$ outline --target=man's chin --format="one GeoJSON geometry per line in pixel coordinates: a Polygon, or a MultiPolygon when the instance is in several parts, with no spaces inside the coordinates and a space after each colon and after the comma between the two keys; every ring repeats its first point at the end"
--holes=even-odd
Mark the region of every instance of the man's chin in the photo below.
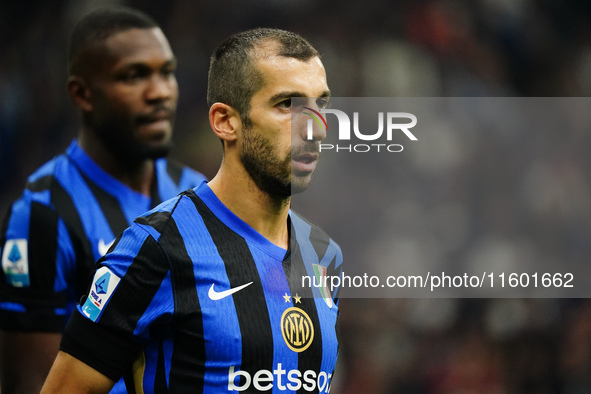
{"type": "Polygon", "coordinates": [[[151,159],[153,160],[161,158],[167,156],[172,148],[172,142],[168,142],[166,143],[157,143],[149,144],[145,143],[140,145],[131,146],[126,154],[130,159],[135,160],[151,159]]]}
{"type": "Polygon", "coordinates": [[[305,191],[306,191],[310,184],[311,180],[311,174],[305,177],[297,177],[293,175],[292,174],[291,185],[291,195],[293,195],[301,193],[305,191]]]}
{"type": "Polygon", "coordinates": [[[159,146],[153,147],[151,147],[145,150],[145,154],[144,157],[149,158],[154,160],[159,158],[166,157],[169,153],[172,147],[171,143],[166,145],[159,146]]]}

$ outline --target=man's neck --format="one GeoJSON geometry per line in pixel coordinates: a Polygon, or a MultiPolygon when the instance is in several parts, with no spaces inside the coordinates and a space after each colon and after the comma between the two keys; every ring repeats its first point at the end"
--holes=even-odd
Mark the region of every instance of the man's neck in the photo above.
{"type": "Polygon", "coordinates": [[[289,232],[287,227],[290,204],[290,198],[273,198],[258,188],[252,179],[245,172],[239,176],[232,174],[222,165],[219,172],[208,184],[212,190],[224,205],[245,222],[275,245],[287,249],[289,245],[289,232]]]}
{"type": "Polygon", "coordinates": [[[84,134],[80,134],[78,141],[80,146],[89,156],[94,162],[106,172],[133,190],[148,196],[150,196],[155,173],[154,161],[150,159],[143,159],[135,161],[119,157],[105,146],[100,140],[95,139],[84,134]]]}

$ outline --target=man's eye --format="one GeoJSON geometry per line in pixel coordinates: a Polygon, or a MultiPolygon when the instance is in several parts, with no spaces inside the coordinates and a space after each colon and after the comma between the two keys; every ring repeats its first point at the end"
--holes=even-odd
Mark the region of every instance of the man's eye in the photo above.
{"type": "Polygon", "coordinates": [[[120,77],[120,80],[125,81],[133,81],[139,78],[139,74],[137,72],[133,71],[122,74],[120,77]]]}
{"type": "Polygon", "coordinates": [[[168,77],[175,76],[175,69],[164,69],[163,71],[162,69],[162,74],[168,77]]]}
{"type": "Polygon", "coordinates": [[[292,99],[287,99],[278,103],[277,106],[283,108],[291,108],[292,105],[291,100],[292,99]]]}
{"type": "Polygon", "coordinates": [[[119,77],[120,80],[126,82],[130,82],[132,83],[137,82],[141,79],[147,78],[150,74],[150,71],[151,70],[139,67],[137,68],[133,68],[121,73],[119,77]]]}
{"type": "Polygon", "coordinates": [[[318,108],[322,109],[327,108],[329,101],[329,99],[327,98],[319,98],[316,102],[318,108]]]}

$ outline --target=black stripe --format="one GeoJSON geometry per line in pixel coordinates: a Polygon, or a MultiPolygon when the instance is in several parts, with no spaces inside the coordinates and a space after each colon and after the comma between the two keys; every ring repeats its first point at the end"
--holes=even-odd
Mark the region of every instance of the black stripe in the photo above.
{"type": "Polygon", "coordinates": [[[113,234],[116,237],[127,228],[129,224],[126,218],[119,202],[116,197],[108,193],[99,187],[81,172],[80,172],[86,183],[97,200],[113,234]]]}
{"type": "MultiPolygon", "coordinates": [[[[304,219],[312,227],[309,238],[311,243],[319,258],[322,260],[328,250],[331,240],[327,233],[315,224],[304,219]]],[[[327,277],[341,276],[342,266],[336,267],[336,261],[337,255],[335,255],[332,260],[327,266],[327,277]]],[[[338,303],[340,287],[333,290],[331,295],[335,304],[338,303]]]]}
{"type": "Polygon", "coordinates": [[[27,183],[26,188],[27,189],[33,192],[39,192],[44,191],[49,189],[52,183],[53,179],[53,175],[46,175],[33,182],[31,182],[27,183]]]}
{"type": "Polygon", "coordinates": [[[164,360],[164,354],[163,343],[161,340],[158,344],[158,352],[156,369],[154,379],[154,393],[169,393],[166,381],[166,372],[164,360]]]}
{"type": "Polygon", "coordinates": [[[170,392],[184,392],[199,393],[203,392],[206,359],[202,317],[196,286],[193,263],[186,250],[184,242],[174,220],[169,220],[161,235],[160,242],[168,254],[168,258],[171,264],[171,270],[175,302],[175,310],[173,326],[173,336],[174,340],[169,379],[169,386],[170,392]]]}
{"type": "Polygon", "coordinates": [[[156,206],[162,202],[159,192],[158,177],[154,175],[153,181],[151,185],[150,193],[151,203],[151,207],[155,207],[156,206]]]}
{"type": "Polygon", "coordinates": [[[31,207],[29,223],[29,246],[28,255],[30,267],[30,275],[31,287],[40,293],[53,294],[56,275],[56,262],[58,242],[58,218],[55,212],[50,208],[37,202],[32,202],[31,207]]]}
{"type": "Polygon", "coordinates": [[[134,222],[141,224],[147,225],[152,227],[161,234],[166,227],[170,219],[171,213],[163,211],[154,212],[149,215],[145,216],[140,216],[135,219],[134,222]]]}
{"type": "Polygon", "coordinates": [[[76,257],[76,293],[78,298],[87,293],[88,286],[91,279],[90,276],[93,271],[95,261],[92,251],[92,247],[87,237],[78,212],[69,194],[61,186],[58,182],[52,182],[51,203],[60,214],[69,231],[76,257]]]}
{"type": "MultiPolygon", "coordinates": [[[[0,231],[0,260],[2,255],[2,250],[4,247],[6,240],[6,233],[12,212],[12,207],[8,207],[8,208],[3,218],[0,231]]],[[[5,273],[3,269],[0,269],[0,287],[6,283],[5,273]]],[[[0,263],[1,265],[1,260],[0,263]]]]}
{"type": "MultiPolygon", "coordinates": [[[[302,352],[298,353],[298,369],[301,371],[311,370],[320,371],[321,367],[323,348],[322,332],[319,321],[318,313],[312,291],[311,287],[302,287],[302,277],[307,275],[301,251],[295,239],[295,230],[292,225],[291,229],[290,246],[291,251],[290,258],[284,260],[283,265],[290,289],[294,306],[298,307],[305,311],[311,319],[314,329],[314,336],[313,341],[309,347],[302,352]],[[300,303],[296,303],[295,299],[293,298],[296,294],[301,297],[300,303]]],[[[297,392],[304,393],[309,393],[302,388],[297,392]]],[[[318,388],[315,388],[314,393],[318,393],[318,388]]]]}
{"type": "Polygon", "coordinates": [[[273,353],[271,324],[261,281],[254,259],[245,240],[222,223],[196,195],[190,194],[195,205],[198,209],[224,263],[231,287],[239,286],[252,281],[253,283],[233,298],[240,328],[242,341],[242,362],[241,369],[246,370],[252,375],[259,370],[273,370],[273,353]]]}
{"type": "Polygon", "coordinates": [[[124,372],[122,376],[126,389],[127,393],[136,393],[134,380],[133,377],[133,369],[129,369],[124,372]]]}
{"type": "MultiPolygon", "coordinates": [[[[33,307],[28,309],[33,312],[33,314],[17,312],[5,310],[0,310],[0,328],[8,331],[29,332],[50,332],[55,333],[63,331],[67,321],[65,316],[56,315],[51,311],[44,307],[37,309],[33,307]]],[[[3,294],[3,300],[18,302],[31,302],[28,298],[20,300],[11,296],[8,292],[15,287],[2,283],[0,286],[0,290],[3,294]]],[[[45,305],[52,300],[44,300],[45,305]]]]}
{"type": "MultiPolygon", "coordinates": [[[[17,287],[7,284],[4,271],[0,269],[0,290],[4,301],[26,303],[29,313],[25,314],[4,310],[0,312],[0,326],[8,330],[31,331],[58,332],[62,331],[66,322],[66,317],[53,314],[53,308],[64,307],[66,303],[66,291],[54,293],[54,285],[56,274],[57,235],[57,215],[48,207],[36,202],[32,202],[29,223],[30,229],[29,236],[28,261],[31,286],[25,287],[17,287]]],[[[0,234],[0,245],[5,246],[7,226],[11,215],[10,209],[5,216],[0,234]]]]}
{"type": "Polygon", "coordinates": [[[137,342],[124,335],[118,330],[95,323],[84,316],[75,308],[60,343],[60,349],[68,353],[115,381],[119,380],[125,371],[130,370],[134,360],[142,348],[137,342]],[[91,340],[95,338],[100,338],[100,340],[91,340]]]}
{"type": "MultiPolygon", "coordinates": [[[[116,308],[105,308],[101,317],[100,321],[130,333],[134,331],[138,321],[149,305],[169,270],[168,259],[152,236],[148,236],[113,293],[110,301],[111,305],[116,305],[116,308]]],[[[99,262],[98,269],[103,258],[99,262]]]]}
{"type": "Polygon", "coordinates": [[[326,233],[317,226],[313,224],[309,223],[312,226],[310,234],[310,240],[315,251],[317,255],[321,258],[325,255],[329,245],[330,239],[326,233]]]}
{"type": "Polygon", "coordinates": [[[167,172],[171,178],[174,183],[178,186],[183,172],[184,166],[181,164],[173,160],[167,160],[167,172]]]}

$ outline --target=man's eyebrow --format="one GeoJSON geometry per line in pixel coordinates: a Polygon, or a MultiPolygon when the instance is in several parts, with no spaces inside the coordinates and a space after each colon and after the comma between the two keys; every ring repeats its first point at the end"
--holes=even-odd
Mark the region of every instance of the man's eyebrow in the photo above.
{"type": "MultiPolygon", "coordinates": [[[[311,97],[301,92],[295,91],[291,91],[293,92],[281,92],[271,97],[270,100],[271,102],[280,101],[284,99],[293,98],[300,98],[311,97]]],[[[325,98],[326,97],[330,97],[330,90],[325,90],[319,97],[325,98]]]]}
{"type": "Polygon", "coordinates": [[[177,60],[176,56],[174,56],[168,60],[164,63],[164,66],[177,66],[177,60]]]}
{"type": "MultiPolygon", "coordinates": [[[[143,68],[151,68],[149,64],[149,62],[143,61],[137,61],[133,60],[128,63],[124,63],[120,68],[122,69],[143,68]]],[[[175,67],[177,66],[177,61],[176,57],[174,57],[167,60],[161,64],[160,68],[175,67]]]]}
{"type": "Polygon", "coordinates": [[[291,92],[281,92],[271,97],[270,100],[271,102],[280,101],[294,97],[307,97],[306,95],[301,92],[293,91],[291,92]]]}

